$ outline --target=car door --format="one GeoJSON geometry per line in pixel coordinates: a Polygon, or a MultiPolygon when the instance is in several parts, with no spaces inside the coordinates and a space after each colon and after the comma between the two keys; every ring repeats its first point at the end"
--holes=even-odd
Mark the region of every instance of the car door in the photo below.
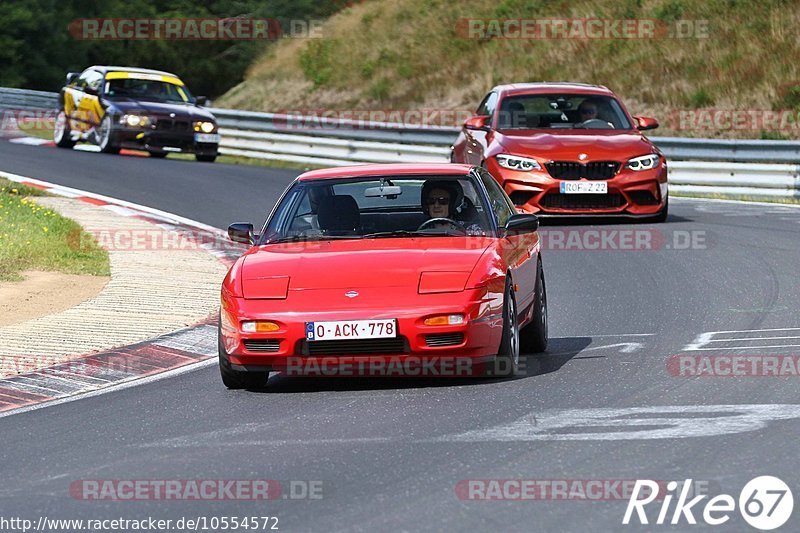
{"type": "MultiPolygon", "coordinates": [[[[462,161],[479,167],[483,162],[486,149],[488,145],[487,137],[489,132],[482,130],[468,129],[462,126],[462,131],[465,139],[464,148],[464,152],[462,161]]],[[[484,99],[479,106],[476,112],[477,115],[489,117],[487,124],[491,124],[491,119],[494,115],[499,95],[495,92],[490,92],[484,99]]]]}
{"type": "MultiPolygon", "coordinates": [[[[536,232],[506,236],[502,238],[498,251],[506,265],[510,267],[514,283],[519,287],[516,293],[518,310],[524,310],[534,302],[537,276],[538,247],[539,237],[536,232]]],[[[498,227],[502,228],[511,216],[517,213],[516,208],[495,179],[486,169],[478,168],[476,170],[486,190],[490,204],[490,208],[496,219],[498,227]]]]}

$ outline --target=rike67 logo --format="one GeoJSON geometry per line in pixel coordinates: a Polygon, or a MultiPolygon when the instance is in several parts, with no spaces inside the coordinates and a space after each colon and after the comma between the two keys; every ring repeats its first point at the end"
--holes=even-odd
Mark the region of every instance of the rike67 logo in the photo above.
{"type": "MultiPolygon", "coordinates": [[[[792,514],[794,502],[791,490],[781,479],[771,476],[761,476],[753,479],[744,486],[738,497],[738,510],[745,521],[751,526],[760,530],[773,530],[785,524],[792,514]]],[[[724,524],[729,521],[737,506],[737,502],[732,495],[720,494],[710,499],[703,505],[698,505],[708,496],[704,494],[688,499],[693,480],[689,479],[681,484],[673,480],[667,484],[667,494],[659,501],[660,508],[654,523],[658,525],[669,524],[675,525],[684,523],[694,525],[698,523],[695,513],[701,516],[704,523],[712,526],[724,524]],[[671,513],[671,507],[676,495],[678,499],[671,513]]],[[[626,525],[633,523],[634,512],[639,524],[647,525],[652,518],[645,512],[645,507],[654,502],[659,494],[657,481],[647,480],[637,480],[627,506],[622,523],[626,525]]],[[[658,507],[658,503],[648,510],[653,511],[658,507]]]]}

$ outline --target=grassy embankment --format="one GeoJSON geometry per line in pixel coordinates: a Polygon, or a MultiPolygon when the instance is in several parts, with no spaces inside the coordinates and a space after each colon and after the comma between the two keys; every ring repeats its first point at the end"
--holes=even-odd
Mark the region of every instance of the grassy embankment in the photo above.
{"type": "Polygon", "coordinates": [[[323,38],[287,39],[266,47],[263,56],[251,66],[244,81],[215,102],[218,106],[263,111],[317,109],[333,110],[402,109],[472,110],[492,85],[515,81],[576,81],[606,85],[619,94],[634,114],[657,116],[663,125],[657,134],[706,137],[800,138],[800,126],[795,122],[774,127],[720,128],[699,116],[697,123],[678,120],[681,111],[722,109],[767,111],[778,110],[800,111],[800,43],[795,34],[800,21],[800,4],[787,0],[744,1],[730,0],[602,0],[567,2],[559,0],[473,0],[461,3],[448,0],[395,0],[359,2],[328,19],[322,29],[323,38]],[[628,19],[651,20],[661,28],[683,28],[687,38],[619,39],[465,39],[465,19],[628,19]]]}
{"type": "Polygon", "coordinates": [[[95,244],[89,235],[81,235],[82,229],[77,223],[35,203],[30,197],[45,195],[41,190],[20,185],[0,178],[0,281],[16,281],[21,279],[20,272],[27,270],[56,271],[71,274],[85,274],[106,276],[110,274],[109,258],[107,252],[95,244]]]}

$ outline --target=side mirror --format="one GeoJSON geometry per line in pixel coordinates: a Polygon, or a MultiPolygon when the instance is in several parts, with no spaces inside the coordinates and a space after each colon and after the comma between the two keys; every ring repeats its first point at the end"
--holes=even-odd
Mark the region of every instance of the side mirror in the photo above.
{"type": "Polygon", "coordinates": [[[517,214],[511,216],[507,221],[504,227],[506,235],[524,233],[531,233],[536,231],[539,226],[539,220],[537,216],[532,214],[517,214]]]}
{"type": "Polygon", "coordinates": [[[206,105],[208,100],[206,96],[197,96],[195,99],[195,104],[199,106],[204,106],[206,105]]]}
{"type": "Polygon", "coordinates": [[[79,77],[81,73],[71,72],[66,75],[66,85],[70,85],[74,83],[79,77]]]}
{"type": "Polygon", "coordinates": [[[468,130],[472,130],[489,131],[489,127],[487,123],[489,122],[490,116],[478,115],[468,118],[464,123],[464,128],[468,130]]]}
{"type": "Polygon", "coordinates": [[[655,129],[659,127],[659,123],[655,118],[649,117],[641,117],[635,116],[634,119],[636,120],[637,124],[639,130],[648,130],[655,129]]]}
{"type": "Polygon", "coordinates": [[[234,242],[252,245],[256,242],[256,237],[253,232],[254,228],[252,224],[248,223],[234,223],[229,226],[227,231],[230,239],[234,242]]]}

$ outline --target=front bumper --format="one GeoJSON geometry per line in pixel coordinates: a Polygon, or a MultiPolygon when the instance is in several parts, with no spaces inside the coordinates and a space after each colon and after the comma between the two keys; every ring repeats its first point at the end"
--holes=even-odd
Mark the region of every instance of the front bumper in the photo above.
{"type": "Polygon", "coordinates": [[[133,129],[119,129],[114,132],[114,143],[123,148],[162,153],[189,153],[212,156],[218,155],[219,135],[211,138],[207,137],[199,137],[193,132],[183,132],[133,129]],[[199,142],[200,138],[205,142],[199,142]]]}
{"type": "MultiPolygon", "coordinates": [[[[423,303],[413,308],[343,307],[329,311],[295,308],[291,311],[280,310],[289,307],[284,300],[249,300],[232,296],[223,291],[221,317],[221,354],[235,370],[257,370],[267,368],[286,371],[298,375],[319,372],[323,375],[337,371],[336,375],[359,375],[400,365],[404,371],[426,365],[432,361],[452,368],[463,376],[464,366],[493,360],[499,346],[502,329],[502,295],[488,295],[486,289],[452,293],[432,294],[419,297],[423,303]],[[307,342],[305,335],[305,322],[340,320],[388,319],[396,319],[397,337],[393,339],[307,342]],[[268,320],[279,324],[279,331],[267,333],[242,333],[241,322],[247,320],[268,320]],[[462,314],[467,318],[462,325],[425,326],[424,318],[442,314],[462,314]]],[[[390,294],[385,301],[392,301],[390,294]]]]}
{"type": "Polygon", "coordinates": [[[664,207],[668,198],[667,167],[663,164],[652,170],[636,172],[623,168],[610,179],[605,180],[608,184],[608,194],[561,194],[560,189],[560,182],[573,180],[561,180],[553,178],[546,170],[529,172],[514,171],[501,167],[491,158],[487,163],[487,168],[499,181],[516,206],[523,211],[543,216],[610,216],[647,217],[657,215],[664,207]]]}

